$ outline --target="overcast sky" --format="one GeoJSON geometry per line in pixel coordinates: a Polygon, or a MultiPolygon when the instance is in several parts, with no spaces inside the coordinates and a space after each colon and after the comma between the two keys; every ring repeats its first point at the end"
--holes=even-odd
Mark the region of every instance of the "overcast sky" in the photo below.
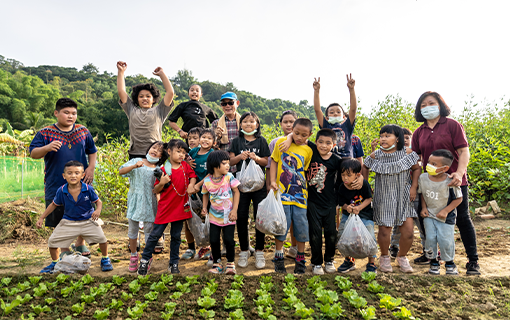
{"type": "Polygon", "coordinates": [[[510,18],[510,1],[433,1],[429,0],[315,1],[292,0],[286,1],[45,1],[32,1],[3,1],[0,23],[0,55],[22,61],[26,66],[53,65],[80,68],[90,61],[101,70],[116,73],[116,61],[121,60],[128,62],[127,75],[142,74],[149,77],[154,67],[161,66],[170,78],[182,68],[190,69],[196,78],[222,83],[233,82],[237,88],[268,98],[279,98],[296,102],[313,99],[312,78],[321,76],[321,101],[324,106],[332,102],[348,103],[346,74],[351,72],[356,81],[356,92],[365,111],[389,94],[398,95],[414,104],[424,90],[438,91],[455,111],[461,110],[468,95],[474,94],[477,101],[507,99],[510,86],[510,18]]]}

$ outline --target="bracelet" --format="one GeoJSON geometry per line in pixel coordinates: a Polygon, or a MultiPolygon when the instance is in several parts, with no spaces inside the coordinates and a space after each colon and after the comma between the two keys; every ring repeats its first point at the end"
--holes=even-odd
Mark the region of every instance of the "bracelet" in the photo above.
{"type": "Polygon", "coordinates": [[[177,131],[179,133],[183,131],[184,130],[180,129],[177,131]]]}

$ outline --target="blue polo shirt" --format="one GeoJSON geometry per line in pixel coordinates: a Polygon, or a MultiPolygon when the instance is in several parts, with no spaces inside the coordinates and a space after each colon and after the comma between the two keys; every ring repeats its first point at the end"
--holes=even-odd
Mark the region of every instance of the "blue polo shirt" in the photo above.
{"type": "Polygon", "coordinates": [[[58,206],[64,206],[64,214],[62,219],[76,221],[89,220],[94,210],[92,204],[98,201],[99,199],[92,186],[88,185],[81,181],[81,191],[76,202],[73,197],[69,192],[67,183],[59,188],[57,190],[53,203],[58,206]]]}

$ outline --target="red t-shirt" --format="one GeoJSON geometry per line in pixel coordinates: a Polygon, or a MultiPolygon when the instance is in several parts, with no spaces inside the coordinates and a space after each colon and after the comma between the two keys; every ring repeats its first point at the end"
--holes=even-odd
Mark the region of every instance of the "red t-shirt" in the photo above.
{"type": "MultiPolygon", "coordinates": [[[[171,185],[167,188],[163,189],[158,205],[156,217],[154,223],[157,224],[164,224],[188,219],[192,217],[188,201],[187,189],[191,178],[197,178],[197,177],[194,171],[187,163],[183,161],[178,169],[172,169],[171,180],[171,185]]],[[[166,172],[164,166],[160,167],[165,174],[166,172]]],[[[160,182],[156,179],[155,186],[160,182]]]]}
{"type": "MultiPolygon", "coordinates": [[[[424,170],[428,162],[429,157],[433,151],[440,149],[445,149],[451,151],[454,157],[454,160],[448,172],[449,173],[457,172],[459,157],[457,149],[462,148],[469,147],[466,135],[463,126],[457,121],[451,118],[441,117],[437,124],[431,129],[426,122],[424,123],[413,133],[411,146],[413,151],[422,156],[422,163],[424,170]]],[[[462,178],[462,186],[468,185],[466,173],[465,171],[462,178]]]]}

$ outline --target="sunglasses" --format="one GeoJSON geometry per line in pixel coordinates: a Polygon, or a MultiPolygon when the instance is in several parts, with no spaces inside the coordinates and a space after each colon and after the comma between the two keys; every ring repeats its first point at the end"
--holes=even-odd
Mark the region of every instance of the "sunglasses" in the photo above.
{"type": "Polygon", "coordinates": [[[235,102],[234,101],[230,101],[228,102],[221,102],[220,105],[223,106],[223,107],[228,105],[233,106],[235,102]]]}

